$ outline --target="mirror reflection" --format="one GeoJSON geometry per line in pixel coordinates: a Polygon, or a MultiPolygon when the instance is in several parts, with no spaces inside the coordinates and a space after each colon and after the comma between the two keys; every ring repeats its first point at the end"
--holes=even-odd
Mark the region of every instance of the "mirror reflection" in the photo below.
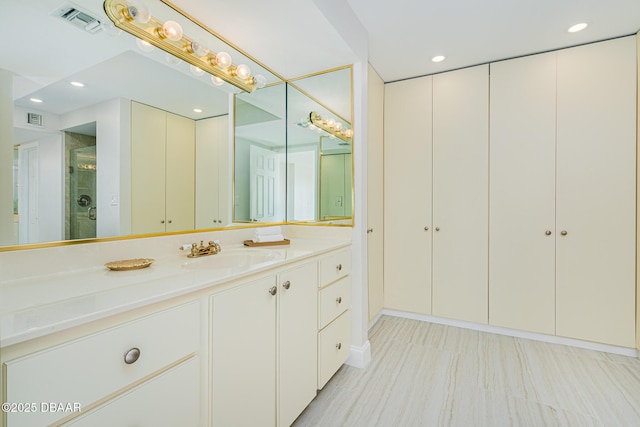
{"type": "Polygon", "coordinates": [[[0,44],[0,233],[0,246],[226,227],[255,222],[311,221],[350,217],[350,196],[342,195],[343,210],[338,213],[322,208],[322,154],[336,150],[319,133],[310,138],[311,132],[295,123],[313,110],[325,117],[337,117],[347,127],[351,117],[350,68],[297,80],[294,86],[283,83],[279,77],[158,0],[144,0],[153,16],[162,20],[172,19],[181,22],[185,33],[215,52],[228,51],[235,64],[248,64],[252,73],[264,76],[266,87],[247,94],[226,83],[220,85],[211,75],[114,27],[105,15],[102,0],[62,1],[52,8],[51,0],[9,1],[4,3],[0,23],[19,43],[0,44]],[[299,176],[308,164],[313,164],[313,179],[299,176]],[[14,16],[30,16],[30,26],[26,26],[14,16]],[[292,137],[292,150],[287,158],[288,137],[292,137]],[[305,136],[295,137],[296,132],[306,132],[305,136]],[[263,171],[256,167],[262,161],[263,171]]]}
{"type": "Polygon", "coordinates": [[[235,117],[234,221],[241,222],[315,222],[319,221],[350,224],[352,219],[352,169],[351,84],[351,68],[347,67],[263,89],[253,94],[236,95],[235,117]]]}
{"type": "Polygon", "coordinates": [[[333,223],[351,224],[353,215],[352,161],[351,86],[351,67],[345,68],[300,79],[288,84],[287,99],[288,116],[287,153],[287,190],[287,221],[292,222],[310,222],[323,221],[333,223]],[[312,120],[312,116],[320,119],[320,123],[316,120],[312,120]]]}

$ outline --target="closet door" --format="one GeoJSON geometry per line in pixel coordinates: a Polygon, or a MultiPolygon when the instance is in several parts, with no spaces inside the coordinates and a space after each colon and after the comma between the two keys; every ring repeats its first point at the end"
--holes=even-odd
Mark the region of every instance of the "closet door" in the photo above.
{"type": "Polygon", "coordinates": [[[384,83],[371,66],[368,67],[368,96],[367,163],[368,172],[367,185],[367,246],[368,268],[368,320],[371,321],[382,309],[384,305],[383,297],[384,293],[383,286],[384,264],[383,215],[384,205],[383,201],[384,175],[383,137],[384,123],[384,83]]]}
{"type": "Polygon", "coordinates": [[[427,314],[431,314],[431,214],[432,184],[431,170],[432,166],[432,131],[431,127],[432,113],[432,77],[424,77],[385,85],[384,116],[384,277],[384,304],[386,308],[427,314]]]}
{"type": "Polygon", "coordinates": [[[490,65],[490,193],[489,280],[489,324],[555,335],[555,152],[556,88],[556,52],[494,63],[490,65]]]}
{"type": "Polygon", "coordinates": [[[433,224],[434,228],[433,247],[433,315],[487,324],[488,318],[488,97],[488,64],[461,70],[435,75],[433,79],[433,224]]]}
{"type": "Polygon", "coordinates": [[[137,234],[165,232],[165,168],[156,166],[165,164],[166,118],[166,112],[158,109],[134,102],[131,102],[131,111],[131,211],[132,233],[137,234]]]}
{"type": "Polygon", "coordinates": [[[195,229],[221,227],[227,224],[228,220],[226,213],[228,205],[226,198],[229,181],[228,176],[228,138],[229,116],[225,115],[196,121],[195,170],[196,174],[195,199],[196,206],[195,215],[195,229]]]}
{"type": "Polygon", "coordinates": [[[166,214],[167,218],[166,231],[174,231],[193,230],[195,223],[195,122],[190,119],[167,112],[166,136],[167,140],[166,183],[166,214]]]}
{"type": "Polygon", "coordinates": [[[635,113],[636,89],[635,38],[629,37],[565,50],[558,52],[557,151],[557,229],[560,234],[557,238],[557,335],[629,347],[634,347],[635,302],[635,232],[636,122],[635,113]]]}

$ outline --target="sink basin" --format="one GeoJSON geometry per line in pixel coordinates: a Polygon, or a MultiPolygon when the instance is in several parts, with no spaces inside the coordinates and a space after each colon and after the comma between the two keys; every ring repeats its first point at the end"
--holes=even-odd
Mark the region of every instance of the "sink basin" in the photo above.
{"type": "Polygon", "coordinates": [[[210,270],[232,268],[247,267],[277,260],[279,257],[279,253],[271,252],[249,253],[245,251],[237,252],[225,252],[224,249],[221,253],[198,258],[190,259],[181,266],[189,270],[210,270]]]}

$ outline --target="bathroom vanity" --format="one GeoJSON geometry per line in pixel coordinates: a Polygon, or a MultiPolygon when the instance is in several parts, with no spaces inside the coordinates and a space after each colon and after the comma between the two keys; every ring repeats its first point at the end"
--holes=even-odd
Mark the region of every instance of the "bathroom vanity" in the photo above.
{"type": "Polygon", "coordinates": [[[90,426],[125,425],[161,426],[290,425],[350,355],[350,291],[351,248],[348,240],[294,239],[288,247],[249,248],[225,243],[220,254],[190,259],[183,253],[157,258],[150,268],[128,271],[109,271],[101,265],[43,277],[5,281],[0,287],[3,297],[0,305],[3,423],[6,427],[56,425],[90,426]]]}

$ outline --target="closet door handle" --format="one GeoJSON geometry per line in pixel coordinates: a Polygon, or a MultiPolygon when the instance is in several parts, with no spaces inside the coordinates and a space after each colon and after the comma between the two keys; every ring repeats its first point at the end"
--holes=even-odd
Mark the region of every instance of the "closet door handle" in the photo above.
{"type": "Polygon", "coordinates": [[[285,281],[283,285],[284,289],[288,290],[288,288],[289,290],[291,285],[290,281],[285,281]]]}
{"type": "Polygon", "coordinates": [[[273,296],[275,296],[277,292],[277,288],[278,287],[274,286],[272,287],[267,291],[273,296]]]}

